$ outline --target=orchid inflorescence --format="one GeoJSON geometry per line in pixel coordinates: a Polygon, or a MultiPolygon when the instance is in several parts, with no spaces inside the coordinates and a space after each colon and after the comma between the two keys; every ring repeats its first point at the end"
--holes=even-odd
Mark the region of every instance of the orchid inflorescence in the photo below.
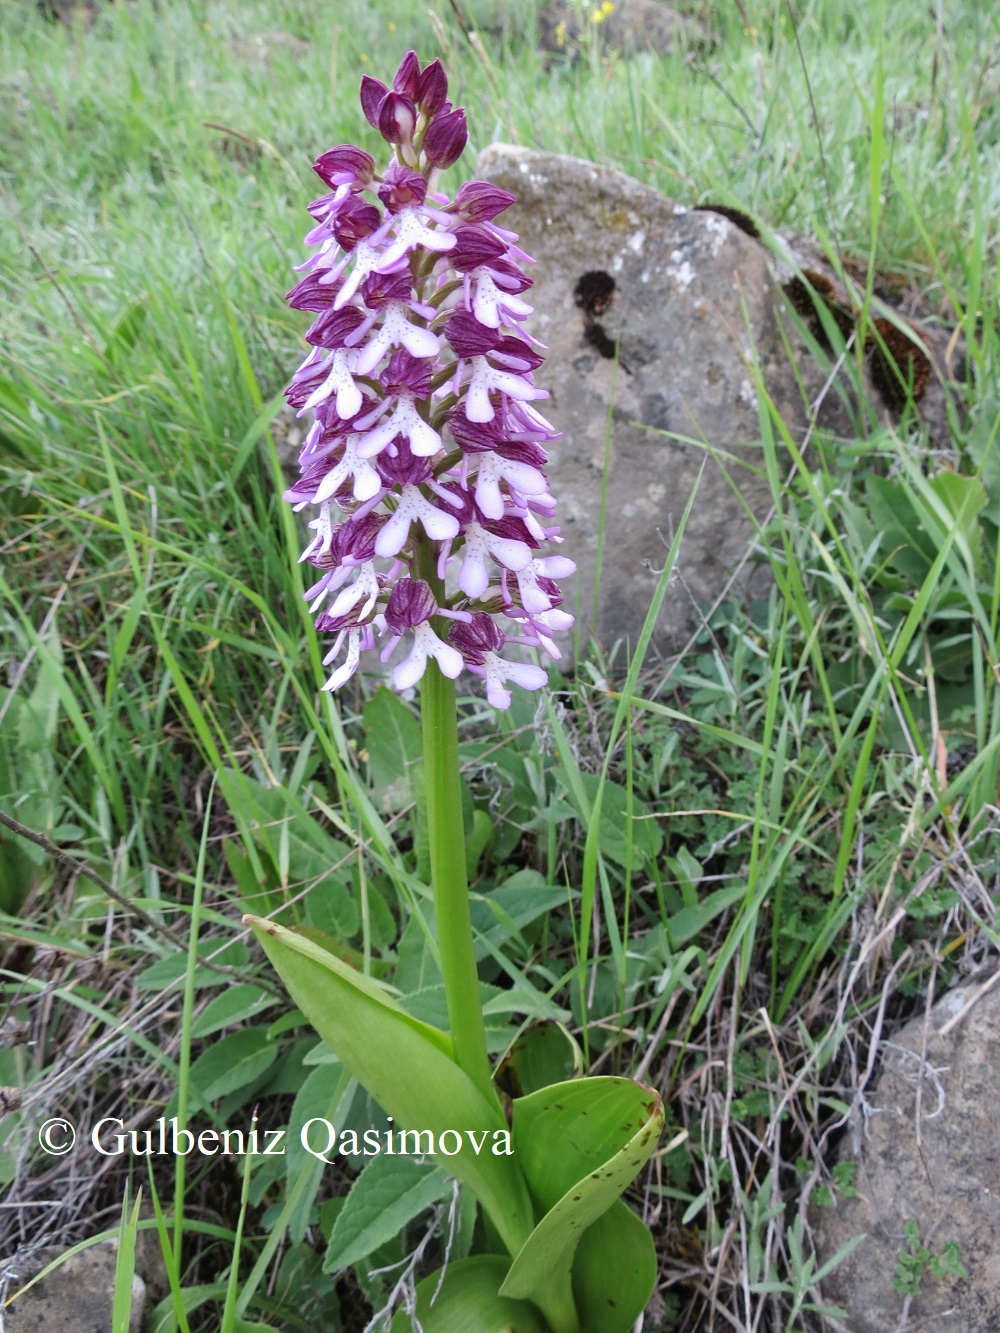
{"type": "Polygon", "coordinates": [[[431,657],[451,680],[466,668],[485,679],[488,699],[498,709],[510,706],[509,681],[533,690],[547,681],[541,666],[500,657],[505,643],[520,643],[560,657],[552,636],[572,625],[555,580],[574,571],[571,559],[537,553],[543,541],[560,539],[544,469],[554,428],[531,404],[549,395],[532,381],[542,359],[537,342],[519,326],[533,310],[520,296],[531,285],[516,235],[493,221],[516,197],[486,181],[467,181],[451,199],[437,190],[440,173],[458,160],[468,140],[464,112],[447,102],[447,79],[438,59],[422,69],[412,50],[401,62],[391,89],[366,75],[360,99],[366,118],[394,148],[393,160],[380,175],[369,152],[344,144],[319,156],[314,168],[331,191],[308,206],[316,224],[305,240],[319,249],[300,268],[308,272],[287,296],[292,306],[318,315],[306,336],[312,348],[285,393],[298,414],[316,413],[299,455],[300,477],[284,496],[297,508],[319,507],[303,557],[323,573],[305,595],[318,613],[316,628],[338,635],[324,665],[347,653],[323,688],[338,689],[356,672],[361,652],[385,639],[380,659],[385,663],[407,635],[409,651],[392,672],[397,689],[419,682],[431,657]]]}

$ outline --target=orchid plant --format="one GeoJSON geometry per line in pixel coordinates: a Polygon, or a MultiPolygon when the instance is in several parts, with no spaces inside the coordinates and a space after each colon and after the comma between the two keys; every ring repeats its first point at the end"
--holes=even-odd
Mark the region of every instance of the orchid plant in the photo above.
{"type": "Polygon", "coordinates": [[[484,1219],[484,1250],[418,1285],[414,1306],[396,1315],[394,1333],[422,1327],[424,1332],[627,1333],[647,1302],[657,1271],[652,1236],[619,1197],[655,1149],[664,1117],[657,1093],[625,1078],[581,1078],[545,1086],[513,1101],[509,1126],[489,1065],[475,955],[462,828],[455,680],[465,669],[483,679],[490,704],[507,709],[513,685],[535,691],[547,682],[544,669],[504,652],[511,643],[559,657],[554,635],[571,625],[556,581],[574,572],[573,562],[542,547],[560,539],[544,469],[554,429],[534,405],[548,395],[532,379],[544,358],[525,328],[528,257],[497,219],[515,197],[487,181],[467,181],[450,198],[438,185],[467,145],[465,112],[451,107],[440,61],[422,68],[411,50],[388,87],[366,75],[361,84],[361,109],[393,150],[382,171],[363,149],[343,144],[321,155],[314,166],[329,191],[309,206],[315,225],[305,239],[315,248],[288,300],[317,317],[306,335],[311,348],[286,393],[300,414],[314,414],[300,454],[301,475],[285,496],[297,509],[315,510],[303,558],[320,572],[308,593],[319,631],[336,635],[324,664],[335,666],[324,688],[338,690],[378,644],[399,690],[420,684],[425,792],[435,924],[450,1031],[413,1019],[387,987],[351,969],[318,936],[247,917],[297,1004],[344,1066],[402,1128],[488,1130],[508,1147],[483,1153],[474,1135],[448,1166],[477,1199],[484,1219]]]}

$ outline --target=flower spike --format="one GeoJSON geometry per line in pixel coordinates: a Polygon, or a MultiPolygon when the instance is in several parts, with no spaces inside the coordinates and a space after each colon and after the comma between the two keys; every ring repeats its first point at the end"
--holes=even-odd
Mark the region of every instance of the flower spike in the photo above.
{"type": "Polygon", "coordinates": [[[404,55],[390,85],[364,75],[359,96],[365,117],[393,148],[393,160],[380,171],[367,151],[341,144],[318,156],[314,169],[331,192],[308,206],[314,223],[305,240],[316,249],[286,300],[315,319],[305,335],[311,348],[285,393],[298,414],[315,413],[300,454],[300,477],[284,496],[297,509],[313,506],[312,537],[301,557],[320,572],[306,594],[320,631],[337,635],[324,661],[336,665],[323,689],[337,690],[358,671],[362,654],[380,647],[383,662],[405,644],[391,678],[403,690],[421,681],[430,659],[452,680],[465,669],[483,679],[493,707],[509,708],[512,684],[531,691],[546,683],[543,668],[503,656],[516,643],[559,657],[553,635],[571,626],[557,581],[575,570],[572,561],[539,548],[559,535],[545,472],[546,446],[557,434],[532,404],[548,395],[533,379],[542,362],[537,342],[519,329],[532,309],[521,297],[531,284],[515,234],[494,222],[515,196],[485,181],[466,181],[451,200],[440,192],[439,175],[459,158],[469,139],[464,110],[448,103],[446,74],[437,59],[422,69],[415,51],[404,55]]]}

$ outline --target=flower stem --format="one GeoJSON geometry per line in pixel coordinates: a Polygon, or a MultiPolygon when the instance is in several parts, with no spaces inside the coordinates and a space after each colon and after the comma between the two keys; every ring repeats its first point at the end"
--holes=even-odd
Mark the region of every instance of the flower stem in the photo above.
{"type": "MultiPolygon", "coordinates": [[[[458,748],[456,697],[454,683],[442,674],[433,659],[427,665],[421,686],[424,774],[432,886],[449,1024],[454,1044],[456,1062],[484,1094],[490,1104],[499,1106],[488,1060],[470,914],[458,748]]],[[[439,596],[443,595],[436,577],[434,548],[425,541],[419,551],[421,573],[439,596]]]]}

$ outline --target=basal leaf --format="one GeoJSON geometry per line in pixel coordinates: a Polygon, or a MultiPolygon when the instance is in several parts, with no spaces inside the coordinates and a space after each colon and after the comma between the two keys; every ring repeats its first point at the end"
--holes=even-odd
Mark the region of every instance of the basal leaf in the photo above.
{"type": "MultiPolygon", "coordinates": [[[[416,1317],[424,1333],[546,1333],[546,1325],[540,1314],[532,1305],[500,1296],[498,1292],[508,1267],[508,1261],[496,1255],[482,1255],[449,1264],[443,1276],[439,1273],[432,1274],[416,1286],[416,1317]]],[[[417,1326],[413,1318],[402,1310],[394,1317],[390,1333],[413,1333],[417,1326]]]]}
{"type": "Polygon", "coordinates": [[[572,1274],[573,1296],[583,1324],[584,1333],[630,1333],[652,1294],[657,1274],[657,1255],[651,1231],[626,1204],[619,1199],[584,1232],[575,1255],[572,1274]]]}
{"type": "Polygon", "coordinates": [[[665,1112],[657,1092],[624,1078],[600,1077],[553,1085],[513,1103],[513,1141],[517,1158],[542,1219],[515,1258],[501,1293],[543,1305],[552,1299],[564,1306],[571,1301],[572,1271],[577,1247],[585,1230],[611,1208],[654,1151],[661,1131],[665,1112]]]}
{"type": "Polygon", "coordinates": [[[581,1074],[583,1066],[583,1054],[577,1042],[560,1022],[540,1022],[529,1026],[517,1039],[496,1073],[496,1082],[514,1099],[520,1098],[549,1086],[569,1080],[581,1074]]]}
{"type": "MultiPolygon", "coordinates": [[[[443,1130],[508,1131],[498,1102],[489,1102],[453,1060],[449,1035],[408,1015],[385,988],[355,971],[315,943],[273,923],[248,916],[248,921],[299,1008],[349,1071],[402,1128],[432,1131],[439,1138],[443,1130]]],[[[531,1230],[533,1216],[529,1195],[514,1156],[495,1155],[491,1142],[478,1156],[466,1142],[448,1161],[448,1171],[474,1191],[512,1254],[519,1249],[531,1230]]]]}

